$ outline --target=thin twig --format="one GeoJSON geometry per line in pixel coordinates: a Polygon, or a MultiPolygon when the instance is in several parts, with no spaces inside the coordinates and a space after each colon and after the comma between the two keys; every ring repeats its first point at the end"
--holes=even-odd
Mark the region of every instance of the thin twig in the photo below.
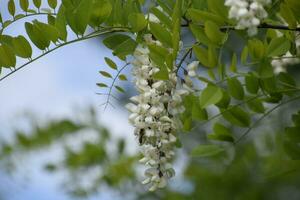
{"type": "Polygon", "coordinates": [[[0,82],[12,75],[18,71],[22,69],[28,65],[42,57],[43,57],[48,54],[64,46],[81,41],[82,41],[96,37],[97,37],[104,34],[109,33],[118,32],[122,32],[127,30],[126,28],[120,29],[121,28],[114,29],[116,28],[111,28],[111,30],[103,31],[95,31],[83,37],[73,40],[63,43],[62,44],[57,46],[50,50],[36,57],[25,63],[11,72],[7,74],[1,78],[0,77],[0,82]]]}
{"type": "Polygon", "coordinates": [[[16,22],[22,19],[29,17],[41,15],[56,15],[56,13],[45,13],[37,12],[39,13],[26,14],[23,16],[19,18],[15,19],[14,18],[12,22],[11,20],[11,23],[6,26],[3,26],[2,24],[2,28],[0,30],[0,34],[2,34],[5,29],[16,22]]]}
{"type": "MultiPolygon", "coordinates": [[[[272,29],[281,30],[296,31],[300,31],[300,27],[292,28],[289,27],[284,25],[275,25],[264,23],[263,23],[256,28],[263,29],[272,29]]],[[[222,26],[219,28],[221,31],[232,30],[239,30],[234,27],[236,26],[222,26]]],[[[189,21],[188,23],[180,25],[183,27],[188,27],[190,23],[189,21]]],[[[204,25],[202,24],[196,24],[198,25],[204,28],[204,25]]]]}
{"type": "Polygon", "coordinates": [[[188,49],[188,50],[183,56],[177,66],[176,73],[177,74],[180,68],[181,68],[184,61],[187,57],[192,51],[192,47],[188,49]]]}
{"type": "Polygon", "coordinates": [[[297,96],[297,97],[290,99],[275,106],[267,112],[255,122],[243,133],[241,137],[238,138],[234,144],[236,145],[238,143],[246,136],[250,133],[250,131],[266,117],[270,114],[275,110],[281,106],[285,104],[289,103],[296,100],[300,98],[300,96],[297,96]]]}
{"type": "Polygon", "coordinates": [[[109,89],[108,96],[107,94],[107,99],[105,103],[102,105],[105,105],[104,110],[106,110],[106,109],[108,105],[108,104],[112,104],[110,102],[111,92],[112,94],[112,89],[116,80],[121,72],[131,63],[126,63],[118,72],[114,78],[112,83],[109,89]]]}

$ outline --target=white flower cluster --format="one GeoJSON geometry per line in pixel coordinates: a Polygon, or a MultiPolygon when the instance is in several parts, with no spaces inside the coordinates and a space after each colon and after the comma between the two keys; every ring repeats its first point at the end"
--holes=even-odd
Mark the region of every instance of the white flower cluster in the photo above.
{"type": "Polygon", "coordinates": [[[257,34],[257,27],[261,22],[262,19],[266,18],[268,14],[264,8],[264,6],[265,6],[271,3],[271,0],[226,0],[225,5],[230,7],[229,14],[229,18],[236,19],[237,23],[236,28],[239,29],[247,29],[249,35],[252,36],[256,34],[257,34]]]}
{"type": "MultiPolygon", "coordinates": [[[[129,121],[135,128],[135,134],[137,137],[142,148],[143,157],[140,162],[150,167],[145,172],[146,179],[143,182],[143,184],[150,184],[150,191],[165,187],[169,178],[173,177],[175,173],[171,163],[174,153],[174,147],[177,139],[175,135],[179,125],[179,121],[176,117],[176,115],[183,112],[184,108],[182,105],[182,98],[191,91],[192,83],[191,81],[187,81],[183,84],[184,88],[180,89],[176,89],[177,84],[176,67],[174,67],[173,71],[169,71],[169,80],[164,81],[154,79],[153,76],[155,73],[159,72],[159,68],[153,63],[149,57],[149,50],[147,45],[140,45],[136,49],[134,53],[134,59],[132,63],[133,67],[132,73],[134,77],[134,82],[139,94],[139,95],[129,98],[133,102],[126,105],[126,107],[131,113],[129,117],[129,121]]],[[[152,40],[152,36],[148,34],[145,37],[146,43],[161,45],[159,41],[152,40]]]]}

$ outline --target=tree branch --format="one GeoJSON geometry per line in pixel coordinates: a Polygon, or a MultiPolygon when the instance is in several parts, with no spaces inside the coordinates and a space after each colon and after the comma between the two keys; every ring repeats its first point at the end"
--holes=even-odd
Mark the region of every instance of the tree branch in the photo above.
{"type": "MultiPolygon", "coordinates": [[[[272,29],[281,30],[296,31],[300,31],[300,27],[292,28],[287,27],[289,26],[281,25],[275,25],[264,23],[263,23],[258,26],[259,29],[272,29]]],[[[240,29],[236,29],[235,26],[221,26],[220,29],[221,31],[232,30],[238,30],[240,29]]],[[[188,27],[190,23],[190,21],[185,24],[180,25],[183,27],[188,27]]],[[[204,28],[204,25],[202,24],[197,24],[200,26],[204,28]]]]}
{"type": "Polygon", "coordinates": [[[299,99],[300,99],[300,96],[297,96],[293,98],[279,104],[275,106],[267,112],[256,121],[243,133],[241,137],[238,138],[234,144],[236,145],[238,143],[246,136],[250,133],[250,131],[266,117],[270,114],[275,110],[281,106],[296,100],[299,99]]]}
{"type": "Polygon", "coordinates": [[[50,53],[64,46],[81,41],[82,41],[96,37],[108,33],[119,32],[123,32],[128,30],[125,28],[111,28],[111,30],[103,31],[104,30],[96,31],[95,31],[87,35],[80,38],[76,39],[63,43],[48,51],[40,55],[33,59],[10,72],[1,78],[0,77],[0,82],[12,75],[18,71],[22,69],[28,65],[50,53]]]}
{"type": "Polygon", "coordinates": [[[43,13],[39,12],[37,13],[27,14],[23,14],[25,15],[16,19],[15,18],[10,22],[12,23],[10,23],[6,26],[5,27],[3,22],[2,24],[2,28],[0,30],[0,34],[2,34],[5,29],[16,22],[22,19],[29,17],[41,15],[56,15],[56,13],[43,13]]]}

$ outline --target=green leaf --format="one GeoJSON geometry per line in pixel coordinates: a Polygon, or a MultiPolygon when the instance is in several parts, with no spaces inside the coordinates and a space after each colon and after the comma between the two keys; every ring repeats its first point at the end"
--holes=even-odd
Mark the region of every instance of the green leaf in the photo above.
{"type": "Polygon", "coordinates": [[[52,15],[48,14],[47,17],[47,21],[49,25],[55,26],[55,23],[56,17],[55,17],[52,15]]]}
{"type": "Polygon", "coordinates": [[[150,22],[150,30],[151,32],[155,37],[157,39],[161,42],[168,47],[172,47],[173,46],[172,37],[171,33],[165,28],[159,24],[150,22]]]}
{"type": "Polygon", "coordinates": [[[99,87],[103,88],[104,87],[108,87],[106,84],[102,83],[97,83],[96,85],[99,87]]]}
{"type": "Polygon", "coordinates": [[[275,77],[271,77],[267,78],[261,78],[260,80],[260,84],[262,91],[266,92],[270,94],[272,94],[276,93],[277,89],[277,81],[275,77]]]}
{"type": "Polygon", "coordinates": [[[60,34],[58,30],[57,31],[56,27],[45,23],[40,22],[35,20],[34,22],[34,26],[41,31],[42,35],[42,37],[43,37],[48,40],[52,41],[53,43],[57,42],[60,34]]]}
{"type": "Polygon", "coordinates": [[[233,78],[229,78],[227,81],[229,94],[236,99],[241,100],[243,100],[244,96],[244,90],[242,85],[238,79],[234,77],[233,78]]]}
{"type": "Polygon", "coordinates": [[[223,43],[224,33],[223,33],[218,29],[220,28],[216,25],[217,24],[211,21],[206,21],[205,24],[204,30],[206,34],[207,37],[215,44],[219,45],[223,43]]]}
{"type": "Polygon", "coordinates": [[[57,16],[55,20],[55,26],[59,32],[59,39],[60,39],[64,41],[66,41],[67,37],[67,29],[66,25],[67,25],[65,14],[65,8],[62,4],[62,7],[61,5],[58,11],[57,16]]]}
{"type": "Polygon", "coordinates": [[[234,138],[232,136],[230,129],[229,129],[223,125],[219,123],[215,123],[213,129],[213,134],[209,134],[208,137],[208,139],[217,140],[221,141],[234,142],[234,138]]]}
{"type": "Polygon", "coordinates": [[[290,49],[291,45],[288,39],[284,37],[276,37],[278,38],[273,38],[268,46],[267,51],[267,55],[270,57],[279,56],[284,54],[290,49]]]}
{"type": "Polygon", "coordinates": [[[57,5],[57,0],[48,0],[48,5],[53,9],[55,9],[57,5]]]}
{"type": "Polygon", "coordinates": [[[27,12],[28,10],[29,4],[28,0],[19,0],[20,7],[21,7],[23,11],[27,12]]]}
{"type": "Polygon", "coordinates": [[[16,57],[12,49],[8,46],[4,44],[3,43],[0,47],[0,66],[3,67],[7,68],[14,67],[15,67],[16,63],[16,57]]]}
{"type": "Polygon", "coordinates": [[[248,57],[248,48],[249,47],[245,46],[242,51],[241,56],[241,60],[242,64],[246,64],[248,57]]]}
{"type": "Polygon", "coordinates": [[[150,51],[149,56],[152,61],[159,67],[160,71],[154,75],[155,80],[156,79],[163,80],[168,80],[169,78],[169,76],[167,62],[169,56],[168,55],[169,53],[167,49],[161,46],[153,45],[149,44],[148,47],[150,51]]]}
{"type": "Polygon", "coordinates": [[[271,67],[271,63],[266,60],[263,60],[265,61],[259,63],[259,65],[257,69],[259,77],[262,78],[269,78],[274,76],[274,71],[272,65],[271,67]]]}
{"type": "Polygon", "coordinates": [[[127,40],[120,44],[114,49],[113,54],[118,56],[121,57],[121,58],[131,54],[135,51],[137,44],[138,43],[133,40],[134,39],[128,38],[127,40]]]}
{"type": "Polygon", "coordinates": [[[259,60],[263,58],[265,54],[265,46],[262,41],[261,41],[257,39],[253,39],[248,41],[248,49],[249,53],[253,59],[254,60],[259,60]]]}
{"type": "Polygon", "coordinates": [[[19,37],[13,38],[12,43],[13,49],[17,56],[24,58],[30,58],[32,55],[32,49],[29,42],[27,41],[25,37],[21,36],[17,36],[19,37]]]}
{"type": "Polygon", "coordinates": [[[296,28],[297,26],[297,21],[292,11],[288,5],[284,2],[283,1],[280,5],[280,14],[283,18],[288,24],[290,28],[296,28]]]}
{"type": "Polygon", "coordinates": [[[212,85],[208,85],[203,91],[200,96],[200,104],[201,108],[205,108],[209,106],[217,103],[222,99],[223,95],[222,91],[219,87],[212,85]]]}
{"type": "Polygon", "coordinates": [[[39,49],[44,50],[50,45],[50,41],[49,39],[44,37],[43,31],[38,27],[33,25],[33,24],[26,22],[25,24],[25,28],[28,35],[30,39],[39,49]]]}
{"type": "Polygon", "coordinates": [[[151,10],[151,11],[160,21],[162,23],[168,27],[170,30],[172,27],[172,22],[169,16],[165,15],[162,11],[161,12],[158,8],[154,7],[151,10]]]}
{"type": "Polygon", "coordinates": [[[114,61],[107,57],[104,58],[107,65],[111,68],[115,70],[117,70],[117,66],[114,61]]]}
{"type": "Polygon", "coordinates": [[[253,94],[257,94],[257,93],[259,89],[259,80],[256,76],[251,73],[248,73],[245,77],[245,82],[247,91],[253,94]]]}
{"type": "Polygon", "coordinates": [[[105,71],[99,71],[99,73],[103,76],[108,78],[112,78],[111,74],[105,71]]]}
{"type": "Polygon", "coordinates": [[[278,83],[283,86],[281,87],[284,89],[291,90],[283,93],[286,93],[288,95],[293,95],[295,91],[291,91],[294,90],[296,86],[297,88],[296,84],[297,85],[295,80],[294,79],[290,74],[286,73],[282,73],[284,72],[280,73],[277,77],[278,83]]]}
{"type": "Polygon", "coordinates": [[[126,75],[122,74],[121,74],[117,77],[122,81],[127,81],[127,79],[126,75]]]}
{"type": "Polygon", "coordinates": [[[228,18],[228,9],[224,4],[224,0],[208,0],[207,2],[209,10],[211,10],[214,14],[219,15],[223,18],[226,19],[228,18]]]}
{"type": "Polygon", "coordinates": [[[142,30],[146,27],[147,23],[147,21],[144,16],[143,14],[139,13],[131,13],[128,17],[129,22],[131,26],[133,32],[138,32],[142,30]]]}
{"type": "Polygon", "coordinates": [[[14,0],[9,0],[8,3],[8,9],[9,13],[13,16],[15,15],[15,5],[14,0]]]}
{"type": "Polygon", "coordinates": [[[264,105],[263,104],[261,100],[257,98],[253,99],[249,99],[247,102],[248,107],[253,111],[257,113],[264,113],[265,111],[264,105]]]}
{"type": "MultiPolygon", "coordinates": [[[[163,10],[163,12],[164,12],[170,16],[171,16],[172,12],[172,10],[168,4],[167,6],[168,3],[166,1],[162,0],[158,0],[156,1],[163,10]]],[[[172,3],[173,5],[173,2],[172,3]]]]}
{"type": "Polygon", "coordinates": [[[196,157],[208,157],[217,155],[225,151],[224,150],[221,146],[215,145],[209,144],[211,145],[200,145],[192,150],[191,155],[191,156],[196,157]]]}
{"type": "Polygon", "coordinates": [[[192,117],[190,116],[186,117],[184,117],[183,120],[183,126],[182,130],[185,132],[190,132],[192,128],[192,117]]]}
{"type": "Polygon", "coordinates": [[[226,109],[229,105],[231,100],[231,99],[227,91],[223,90],[222,89],[223,96],[221,100],[216,104],[217,107],[226,109]]]}
{"type": "Polygon", "coordinates": [[[209,45],[208,50],[208,58],[209,66],[213,68],[217,66],[218,64],[218,55],[217,55],[215,47],[214,47],[211,45],[209,45]]]}
{"type": "Polygon", "coordinates": [[[116,85],[114,86],[119,92],[124,93],[125,93],[125,90],[121,87],[116,85]]]}
{"type": "Polygon", "coordinates": [[[237,55],[234,53],[231,60],[230,71],[236,73],[237,71],[237,55]]]}
{"type": "Polygon", "coordinates": [[[66,18],[68,23],[73,31],[77,34],[82,35],[84,34],[90,19],[93,4],[93,0],[81,0],[77,7],[75,8],[67,8],[66,6],[66,18]]]}
{"type": "Polygon", "coordinates": [[[193,49],[194,52],[197,58],[203,66],[208,67],[213,67],[215,66],[211,66],[208,58],[208,53],[207,49],[203,48],[205,47],[194,46],[193,49]]]}
{"type": "Polygon", "coordinates": [[[191,8],[189,9],[188,10],[188,15],[192,20],[194,22],[199,23],[204,23],[209,20],[210,21],[212,21],[217,24],[220,25],[224,24],[224,18],[221,17],[212,13],[205,11],[198,10],[198,9],[191,8]]]}
{"type": "Polygon", "coordinates": [[[90,25],[94,27],[97,27],[107,19],[109,19],[108,18],[112,11],[112,7],[111,3],[107,0],[98,0],[94,2],[93,7],[91,14],[90,21],[90,25]]]}
{"type": "Polygon", "coordinates": [[[226,120],[234,125],[242,127],[246,127],[250,126],[250,117],[248,113],[244,111],[241,107],[237,106],[232,106],[227,109],[228,110],[223,110],[222,113],[222,115],[226,120]]]}
{"type": "Polygon", "coordinates": [[[112,35],[107,37],[103,40],[103,44],[108,48],[113,50],[119,45],[129,39],[130,39],[130,37],[126,35],[122,34],[114,34],[116,35],[112,35]]]}
{"type": "Polygon", "coordinates": [[[198,26],[193,24],[190,24],[189,27],[192,33],[198,42],[199,42],[207,46],[209,46],[210,42],[209,38],[208,38],[204,32],[203,27],[198,26]]]}
{"type": "Polygon", "coordinates": [[[191,108],[192,119],[195,120],[201,121],[209,119],[208,118],[208,114],[206,110],[207,109],[202,109],[199,102],[199,98],[197,96],[191,95],[190,94],[191,98],[191,102],[187,102],[187,105],[185,105],[186,109],[191,108]]]}
{"type": "Polygon", "coordinates": [[[33,3],[35,7],[39,9],[41,6],[41,0],[33,0],[33,3]]]}

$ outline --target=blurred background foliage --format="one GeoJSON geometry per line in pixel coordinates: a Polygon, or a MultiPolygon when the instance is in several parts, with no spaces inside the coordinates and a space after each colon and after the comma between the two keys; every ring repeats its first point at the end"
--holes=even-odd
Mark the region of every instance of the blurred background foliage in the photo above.
{"type": "Polygon", "coordinates": [[[87,109],[82,120],[69,119],[51,120],[42,124],[33,122],[30,132],[15,131],[14,137],[9,143],[2,142],[0,161],[2,169],[13,173],[23,165],[19,158],[23,157],[35,156],[38,152],[43,151],[51,153],[51,149],[61,149],[63,157],[44,163],[44,169],[50,173],[59,173],[63,171],[68,174],[62,184],[64,188],[70,195],[84,198],[99,192],[103,187],[123,194],[125,199],[209,199],[276,199],[283,199],[298,200],[300,196],[300,164],[298,151],[286,151],[286,146],[291,149],[299,148],[295,145],[299,140],[299,125],[300,113],[295,113],[291,119],[287,119],[288,114],[294,112],[294,108],[299,106],[298,101],[281,108],[253,130],[250,137],[233,147],[228,146],[228,151],[209,157],[198,158],[189,156],[191,149],[198,144],[206,142],[206,127],[202,126],[187,135],[186,133],[180,134],[182,146],[178,151],[176,165],[184,165],[176,181],[172,181],[170,188],[152,193],[140,185],[139,166],[137,162],[139,155],[128,152],[128,145],[125,138],[117,138],[112,136],[110,132],[99,123],[94,109],[87,109]]]}

